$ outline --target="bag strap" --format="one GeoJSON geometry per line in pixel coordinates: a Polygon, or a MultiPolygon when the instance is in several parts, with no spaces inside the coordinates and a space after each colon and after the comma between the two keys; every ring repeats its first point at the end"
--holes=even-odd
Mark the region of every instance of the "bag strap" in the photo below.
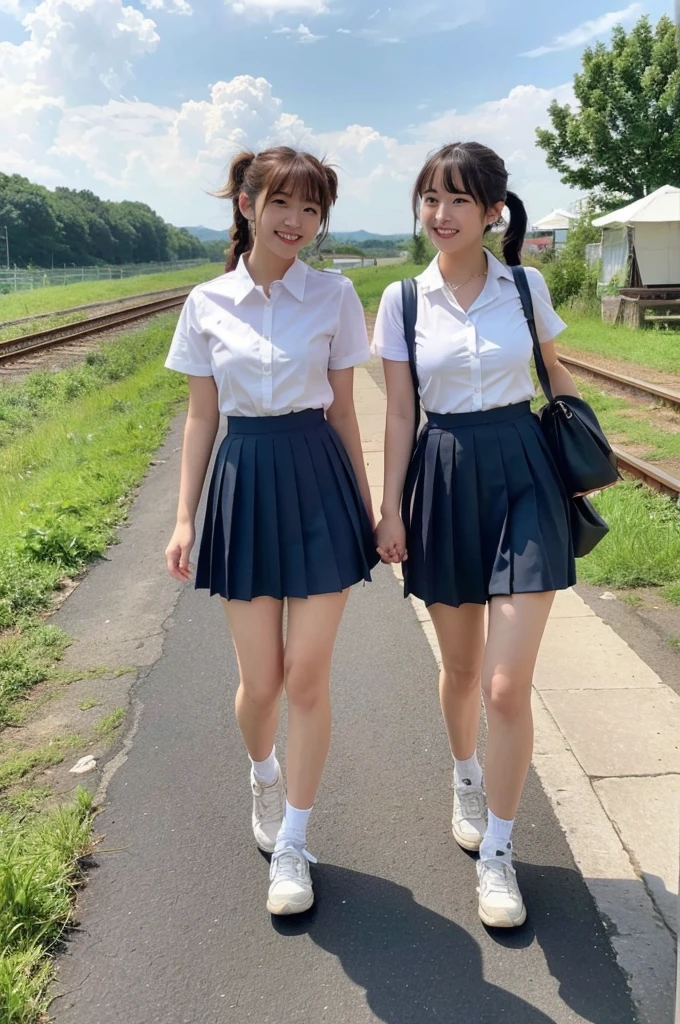
{"type": "Polygon", "coordinates": [[[401,280],[404,334],[408,352],[408,357],[414,393],[415,408],[414,431],[414,448],[417,439],[420,421],[420,402],[419,385],[416,361],[416,354],[415,335],[417,316],[417,285],[414,278],[401,280]]]}
{"type": "Polygon", "coordinates": [[[543,357],[536,327],[532,297],[525,269],[521,266],[510,266],[520,298],[523,310],[532,338],[534,360],[537,374],[541,387],[548,402],[553,402],[553,395],[548,372],[543,357]]]}

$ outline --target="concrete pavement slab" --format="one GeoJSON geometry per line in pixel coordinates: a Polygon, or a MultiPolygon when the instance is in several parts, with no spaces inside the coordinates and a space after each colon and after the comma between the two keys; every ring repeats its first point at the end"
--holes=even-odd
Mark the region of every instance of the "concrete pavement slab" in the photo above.
{"type": "Polygon", "coordinates": [[[536,668],[535,685],[540,690],[568,690],[649,688],[663,685],[659,678],[611,628],[592,615],[573,618],[551,617],[546,628],[536,668]],[[569,651],[569,657],[565,658],[565,651],[569,651]]]}
{"type": "Polygon", "coordinates": [[[679,842],[680,838],[680,775],[668,775],[663,777],[606,779],[594,783],[594,788],[607,814],[614,824],[651,893],[669,928],[676,933],[678,926],[678,885],[680,870],[679,842]]]}
{"type": "Polygon", "coordinates": [[[648,689],[567,691],[542,690],[543,700],[558,726],[568,740],[584,770],[589,777],[636,776],[680,773],[680,698],[665,686],[648,689]]]}

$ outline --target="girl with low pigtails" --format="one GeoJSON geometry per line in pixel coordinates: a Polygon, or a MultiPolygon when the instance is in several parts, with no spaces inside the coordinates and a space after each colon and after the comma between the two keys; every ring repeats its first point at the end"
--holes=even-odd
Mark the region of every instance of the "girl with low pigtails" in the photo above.
{"type": "Polygon", "coordinates": [[[405,590],[426,602],[441,649],[440,702],[454,760],[453,836],[464,850],[478,851],[479,915],[488,926],[512,928],[524,923],[526,911],[512,862],[512,831],[532,753],[531,685],[540,642],[556,591],[570,587],[576,579],[567,497],[530,402],[534,392],[530,370],[532,337],[517,288],[528,284],[539,343],[555,395],[578,395],[570,375],[558,360],[553,338],[566,327],[554,310],[541,272],[518,266],[528,219],[522,201],[507,189],[508,175],[502,159],[489,148],[473,142],[445,146],[430,157],[418,176],[413,193],[413,212],[439,253],[416,281],[391,284],[383,295],[374,332],[374,351],[383,358],[387,392],[387,413],[384,497],[375,539],[384,562],[403,562],[405,590]],[[484,237],[506,209],[510,222],[503,241],[504,263],[483,246],[484,237]],[[476,756],[482,687],[488,727],[484,773],[476,756]],[[414,381],[427,418],[414,450],[414,381]],[[488,636],[485,641],[485,609],[488,605],[488,636]]]}
{"type": "Polygon", "coordinates": [[[301,249],[327,233],[330,213],[337,196],[337,175],[327,164],[306,153],[279,146],[258,154],[242,153],[233,160],[228,183],[220,195],[233,203],[232,242],[225,275],[194,288],[182,311],[165,366],[189,375],[190,402],[184,438],[177,524],[166,552],[169,573],[182,582],[190,579],[190,555],[195,539],[194,522],[221,415],[227,417],[227,432],[215,456],[194,585],[221,596],[238,658],[240,677],[235,710],[250,760],[253,835],[261,850],[272,853],[267,906],[272,915],[305,912],[314,900],[306,841],[307,823],[321,778],[330,740],[329,676],[334,642],[351,585],[369,579],[379,556],[375,553],[371,504],[353,399],[353,367],[369,357],[363,310],[350,279],[313,270],[297,258],[301,249]],[[288,702],[287,789],[274,749],[283,689],[288,702]],[[286,636],[283,632],[284,603],[287,607],[286,636]]]}

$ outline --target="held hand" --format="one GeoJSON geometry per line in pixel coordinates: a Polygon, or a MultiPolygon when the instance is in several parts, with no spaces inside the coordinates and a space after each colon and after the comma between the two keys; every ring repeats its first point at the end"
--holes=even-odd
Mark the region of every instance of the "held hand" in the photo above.
{"type": "Polygon", "coordinates": [[[404,523],[398,514],[383,517],[376,528],[374,537],[377,551],[382,561],[386,563],[399,563],[406,560],[408,556],[406,549],[404,523]]]}
{"type": "Polygon", "coordinates": [[[189,523],[177,523],[174,532],[165,552],[168,571],[172,577],[182,582],[187,582],[191,576],[191,569],[189,559],[195,540],[195,531],[193,525],[189,523]]]}

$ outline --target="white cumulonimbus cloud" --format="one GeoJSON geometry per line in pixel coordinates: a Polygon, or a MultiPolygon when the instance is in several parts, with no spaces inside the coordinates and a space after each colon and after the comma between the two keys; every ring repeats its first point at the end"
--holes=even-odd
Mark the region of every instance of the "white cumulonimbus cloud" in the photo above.
{"type": "Polygon", "coordinates": [[[259,149],[283,142],[327,157],[338,167],[342,191],[334,222],[342,227],[365,227],[372,230],[404,230],[410,222],[409,195],[412,182],[428,152],[447,140],[476,138],[496,148],[507,160],[515,189],[526,196],[537,217],[555,194],[556,172],[549,171],[535,144],[535,126],[548,124],[547,108],[551,100],[572,101],[571,86],[549,90],[531,86],[516,87],[507,96],[463,112],[451,110],[426,120],[395,137],[360,122],[320,134],[285,105],[266,78],[243,75],[212,84],[205,96],[176,104],[161,105],[119,95],[124,83],[133,79],[136,64],[155,49],[160,39],[154,21],[118,0],[45,0],[22,21],[28,38],[21,44],[0,43],[0,171],[19,173],[51,187],[57,184],[91,189],[106,198],[144,200],[172,223],[225,223],[230,213],[208,194],[223,184],[229,160],[242,148],[259,149]]]}

